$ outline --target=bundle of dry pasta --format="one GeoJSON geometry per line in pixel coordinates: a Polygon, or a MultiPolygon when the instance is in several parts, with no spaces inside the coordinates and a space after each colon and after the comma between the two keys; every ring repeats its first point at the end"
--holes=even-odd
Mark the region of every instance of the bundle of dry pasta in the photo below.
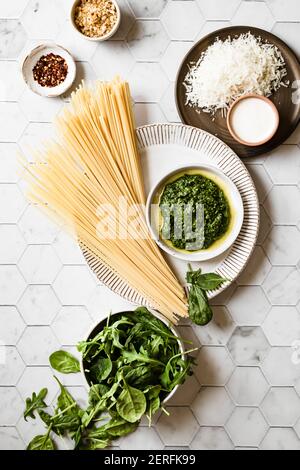
{"type": "Polygon", "coordinates": [[[29,184],[29,198],[54,216],[59,217],[74,236],[132,287],[149,300],[150,304],[175,323],[178,316],[187,316],[187,302],[183,288],[167,264],[155,242],[150,236],[144,217],[144,209],[145,199],[141,169],[134,128],[130,94],[128,84],[118,79],[108,83],[96,82],[94,89],[81,85],[72,96],[71,103],[57,120],[58,142],[48,143],[43,151],[38,153],[33,164],[26,165],[26,173],[29,184]]]}

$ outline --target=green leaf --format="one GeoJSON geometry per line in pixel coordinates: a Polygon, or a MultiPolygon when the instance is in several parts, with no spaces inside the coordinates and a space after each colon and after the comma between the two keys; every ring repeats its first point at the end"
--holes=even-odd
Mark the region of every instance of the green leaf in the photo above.
{"type": "Polygon", "coordinates": [[[205,325],[209,323],[213,317],[213,313],[208,301],[207,297],[206,292],[196,285],[192,285],[189,292],[188,307],[189,318],[197,325],[205,325]]]}
{"type": "Polygon", "coordinates": [[[138,426],[138,422],[132,423],[129,422],[118,416],[118,417],[111,419],[108,423],[103,426],[103,430],[112,438],[115,438],[124,436],[136,430],[137,426],[138,426]]]}
{"type": "Polygon", "coordinates": [[[118,398],[117,403],[117,410],[119,414],[123,419],[132,423],[138,421],[146,411],[146,400],[145,396],[143,392],[135,388],[128,385],[124,381],[124,388],[118,398]]]}
{"type": "Polygon", "coordinates": [[[213,290],[217,288],[225,282],[228,280],[215,273],[205,273],[207,274],[202,274],[197,277],[196,282],[198,286],[202,289],[206,291],[213,290]]]}
{"type": "Polygon", "coordinates": [[[47,407],[47,405],[44,401],[45,398],[48,392],[47,388],[43,388],[39,393],[37,396],[35,392],[32,393],[32,397],[26,399],[26,408],[24,412],[24,418],[26,422],[28,416],[34,419],[35,419],[34,411],[38,411],[39,410],[47,407]]]}
{"type": "Polygon", "coordinates": [[[38,413],[43,422],[45,423],[48,428],[51,424],[51,420],[52,416],[50,414],[45,412],[46,411],[40,410],[39,409],[38,413]]]}
{"type": "Polygon", "coordinates": [[[110,374],[112,370],[112,363],[111,359],[109,357],[105,358],[100,358],[91,366],[90,371],[92,379],[96,382],[99,383],[106,380],[110,374]]]}
{"type": "Polygon", "coordinates": [[[58,378],[54,376],[60,387],[60,394],[57,399],[57,405],[56,412],[60,411],[64,413],[68,412],[69,414],[73,414],[74,412],[78,412],[81,410],[80,409],[76,402],[68,391],[61,383],[58,378]]]}
{"type": "Polygon", "coordinates": [[[89,404],[93,406],[94,406],[102,399],[103,395],[107,394],[109,391],[110,390],[109,387],[103,384],[98,384],[96,385],[92,385],[89,391],[89,404]]]}
{"type": "Polygon", "coordinates": [[[122,350],[122,355],[127,362],[130,363],[134,361],[157,365],[160,366],[164,366],[164,364],[160,361],[156,359],[151,358],[145,354],[138,353],[134,351],[132,351],[122,350]]]}
{"type": "Polygon", "coordinates": [[[27,450],[33,450],[37,451],[44,450],[55,450],[55,447],[53,442],[47,433],[46,435],[39,435],[33,438],[31,442],[27,445],[27,450]]]}
{"type": "Polygon", "coordinates": [[[72,355],[66,351],[60,350],[51,354],[49,358],[49,361],[52,368],[64,374],[75,373],[80,372],[80,365],[78,360],[72,355]]]}

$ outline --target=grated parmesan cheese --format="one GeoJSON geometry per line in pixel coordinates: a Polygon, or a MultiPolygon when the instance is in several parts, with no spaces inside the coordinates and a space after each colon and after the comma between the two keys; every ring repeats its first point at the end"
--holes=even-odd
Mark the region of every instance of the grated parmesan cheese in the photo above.
{"type": "Polygon", "coordinates": [[[219,108],[225,113],[234,100],[247,93],[254,93],[268,97],[282,86],[288,86],[283,80],[287,73],[283,57],[279,49],[275,46],[265,42],[248,32],[233,39],[229,37],[224,41],[218,39],[203,52],[198,62],[190,65],[190,69],[185,79],[184,84],[186,88],[186,104],[200,109],[204,112],[215,113],[219,108]]]}

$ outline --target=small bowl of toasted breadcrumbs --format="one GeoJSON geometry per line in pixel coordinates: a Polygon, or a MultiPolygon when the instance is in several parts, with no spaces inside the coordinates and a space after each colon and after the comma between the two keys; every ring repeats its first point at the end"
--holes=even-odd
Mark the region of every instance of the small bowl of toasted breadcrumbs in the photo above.
{"type": "Polygon", "coordinates": [[[76,31],[85,38],[92,41],[104,41],[112,37],[118,29],[121,21],[121,14],[119,6],[115,0],[76,0],[73,5],[71,11],[71,22],[76,31]]]}

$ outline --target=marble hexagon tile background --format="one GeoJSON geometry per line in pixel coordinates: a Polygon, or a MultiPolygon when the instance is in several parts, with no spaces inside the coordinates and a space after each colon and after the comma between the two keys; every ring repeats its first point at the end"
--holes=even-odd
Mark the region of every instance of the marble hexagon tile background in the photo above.
{"type": "MultiPolygon", "coordinates": [[[[55,41],[70,49],[78,63],[78,84],[81,79],[111,78],[117,71],[130,80],[138,124],[179,120],[174,103],[174,82],[180,61],[193,43],[210,31],[232,24],[254,25],[272,31],[288,42],[299,56],[300,8],[298,0],[241,1],[235,0],[118,0],[124,16],[121,27],[114,39],[102,44],[85,41],[73,32],[68,19],[71,0],[11,0],[0,5],[0,356],[0,449],[23,449],[30,439],[42,429],[38,422],[24,423],[22,416],[24,400],[33,391],[48,386],[48,403],[52,402],[57,392],[48,363],[48,355],[60,346],[75,353],[74,346],[104,311],[127,309],[129,305],[98,283],[87,267],[77,246],[25,201],[15,153],[19,150],[30,160],[30,145],[37,145],[52,133],[51,121],[69,98],[43,99],[26,90],[20,74],[20,61],[26,51],[35,44],[48,40],[55,41]]],[[[136,433],[115,443],[121,449],[142,448],[156,449],[171,448],[212,449],[254,448],[267,449],[300,449],[300,361],[297,353],[300,343],[300,203],[300,133],[298,128],[286,143],[271,154],[246,162],[257,187],[261,206],[261,230],[252,259],[236,284],[215,300],[215,317],[211,324],[203,328],[181,325],[182,334],[192,338],[200,347],[195,374],[169,404],[170,417],[157,415],[150,429],[144,421],[136,433]]],[[[86,396],[83,380],[79,376],[61,376],[79,402],[85,402],[86,396]]]]}

